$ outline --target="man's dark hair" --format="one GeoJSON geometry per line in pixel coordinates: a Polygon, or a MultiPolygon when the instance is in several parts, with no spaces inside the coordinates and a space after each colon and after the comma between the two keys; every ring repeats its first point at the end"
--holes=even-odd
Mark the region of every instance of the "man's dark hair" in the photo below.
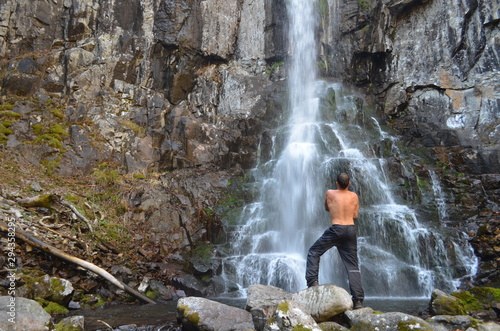
{"type": "Polygon", "coordinates": [[[340,173],[342,174],[338,175],[337,179],[338,185],[339,183],[340,188],[344,189],[348,187],[350,179],[348,175],[345,173],[340,173]]]}

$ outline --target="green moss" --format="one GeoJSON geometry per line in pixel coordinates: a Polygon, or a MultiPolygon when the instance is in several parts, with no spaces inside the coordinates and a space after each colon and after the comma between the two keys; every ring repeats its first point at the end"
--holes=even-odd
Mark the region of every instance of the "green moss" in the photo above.
{"type": "Polygon", "coordinates": [[[39,123],[37,124],[33,124],[32,126],[33,132],[34,130],[35,135],[39,136],[39,135],[43,134],[43,125],[39,123]]]}
{"type": "Polygon", "coordinates": [[[203,259],[211,259],[212,257],[212,253],[215,247],[211,244],[206,242],[197,242],[195,247],[191,252],[191,256],[196,257],[203,259]]]}
{"type": "Polygon", "coordinates": [[[150,290],[145,293],[145,296],[153,300],[154,300],[160,297],[161,295],[162,294],[157,291],[153,290],[150,290]]]}
{"type": "Polygon", "coordinates": [[[289,310],[289,303],[285,301],[284,301],[280,303],[277,308],[284,313],[287,313],[289,310]]]}
{"type": "Polygon", "coordinates": [[[40,298],[35,298],[35,302],[36,301],[43,307],[46,312],[52,315],[55,314],[65,314],[69,312],[70,311],[66,308],[54,302],[50,301],[40,298]]]}
{"type": "Polygon", "coordinates": [[[284,65],[284,62],[280,61],[278,62],[274,62],[271,66],[270,68],[265,71],[267,74],[271,74],[275,71],[280,67],[284,65]]]}
{"type": "MultiPolygon", "coordinates": [[[[8,110],[0,110],[0,119],[2,120],[0,123],[0,143],[4,144],[5,143],[6,143],[8,139],[8,135],[12,134],[13,132],[10,128],[10,126],[16,122],[21,118],[21,114],[8,110]]],[[[4,109],[11,109],[13,108],[7,107],[4,109]]],[[[3,105],[1,106],[5,106],[7,105],[3,105]]]]}
{"type": "Polygon", "coordinates": [[[495,305],[500,302],[500,289],[493,288],[489,287],[476,287],[466,291],[459,291],[452,294],[452,295],[460,300],[460,302],[468,313],[479,310],[487,309],[491,309],[495,305]]]}
{"type": "Polygon", "coordinates": [[[194,325],[198,325],[200,321],[200,318],[198,312],[193,312],[195,313],[188,314],[186,317],[187,321],[193,324],[194,325]]]}
{"type": "Polygon", "coordinates": [[[121,177],[117,169],[113,168],[112,167],[105,164],[101,165],[92,172],[92,175],[97,184],[99,184],[105,186],[114,186],[120,183],[121,179],[121,177]]]}
{"type": "Polygon", "coordinates": [[[295,331],[308,331],[312,330],[308,328],[301,324],[297,324],[299,325],[294,326],[292,330],[295,331]]]}
{"type": "Polygon", "coordinates": [[[178,310],[181,316],[184,316],[188,322],[194,325],[199,325],[200,318],[198,312],[196,312],[190,313],[191,309],[186,305],[178,305],[178,310]]]}
{"type": "Polygon", "coordinates": [[[328,11],[328,1],[326,0],[319,0],[318,3],[318,9],[321,19],[325,19],[327,15],[328,11]]]}
{"type": "Polygon", "coordinates": [[[500,289],[496,288],[488,287],[475,287],[471,289],[470,290],[470,291],[480,302],[490,304],[493,302],[498,303],[500,303],[500,289]]]}
{"type": "Polygon", "coordinates": [[[13,111],[7,110],[0,110],[0,118],[21,118],[21,114],[18,113],[13,111]]]}
{"type": "Polygon", "coordinates": [[[54,124],[50,129],[49,127],[48,133],[54,135],[63,136],[61,135],[69,136],[69,133],[59,124],[54,124]]]}
{"type": "Polygon", "coordinates": [[[371,10],[371,0],[358,0],[358,7],[362,10],[367,12],[371,10]]]}
{"type": "Polygon", "coordinates": [[[52,175],[59,166],[62,158],[62,155],[58,155],[55,159],[47,160],[41,160],[40,163],[41,164],[46,168],[47,175],[52,175]]]}
{"type": "Polygon", "coordinates": [[[365,321],[359,321],[349,330],[354,331],[361,331],[374,330],[374,328],[372,324],[365,321]]]}
{"type": "Polygon", "coordinates": [[[437,297],[432,303],[433,307],[440,308],[436,310],[438,310],[444,315],[465,315],[467,314],[466,310],[460,300],[456,300],[444,297],[437,297]]]}
{"type": "Polygon", "coordinates": [[[106,304],[107,300],[99,295],[89,294],[85,295],[82,296],[80,302],[83,306],[86,306],[94,308],[98,308],[103,306],[106,304]]]}
{"type": "Polygon", "coordinates": [[[12,104],[4,104],[0,105],[0,111],[8,110],[12,110],[14,107],[14,105],[12,104]]]}
{"type": "Polygon", "coordinates": [[[119,122],[125,127],[131,130],[136,134],[139,135],[143,135],[146,131],[146,129],[129,120],[125,119],[119,119],[119,122]]]}
{"type": "Polygon", "coordinates": [[[398,322],[398,329],[396,330],[403,331],[417,330],[422,331],[433,331],[433,328],[426,326],[421,325],[420,322],[415,321],[411,319],[410,320],[398,322]]]}
{"type": "Polygon", "coordinates": [[[51,277],[50,279],[51,287],[51,292],[57,294],[55,293],[60,293],[64,292],[65,288],[61,279],[55,277],[51,277]]]}
{"type": "Polygon", "coordinates": [[[50,113],[54,115],[55,116],[60,119],[64,119],[64,110],[61,108],[56,108],[51,110],[50,109],[50,113]]]}
{"type": "Polygon", "coordinates": [[[82,329],[75,325],[63,322],[59,322],[54,326],[54,330],[57,331],[82,331],[80,330],[82,329]]]}
{"type": "Polygon", "coordinates": [[[417,184],[420,188],[424,188],[429,186],[429,182],[427,180],[423,180],[418,177],[417,178],[417,184]]]}

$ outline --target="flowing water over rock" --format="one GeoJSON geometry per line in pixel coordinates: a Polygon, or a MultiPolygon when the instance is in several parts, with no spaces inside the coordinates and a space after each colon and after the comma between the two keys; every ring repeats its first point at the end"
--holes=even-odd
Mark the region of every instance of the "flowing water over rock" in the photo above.
{"type": "MultiPolygon", "coordinates": [[[[233,254],[225,260],[226,277],[232,271],[243,292],[250,284],[265,284],[277,286],[292,292],[305,288],[305,257],[310,246],[329,225],[329,215],[323,210],[324,192],[330,188],[335,188],[335,177],[343,171],[351,175],[351,189],[360,196],[360,214],[357,220],[360,264],[366,295],[376,297],[429,297],[433,289],[455,290],[462,277],[474,274],[477,262],[464,234],[444,229],[437,220],[425,219],[393,194],[393,189],[400,183],[393,183],[389,178],[391,164],[386,157],[403,158],[397,146],[397,139],[382,130],[376,119],[368,115],[369,109],[363,109],[363,98],[339,84],[318,80],[315,74],[316,60],[314,32],[317,20],[314,2],[307,0],[294,0],[289,2],[291,58],[289,70],[289,118],[286,124],[276,129],[273,138],[271,157],[257,165],[251,174],[259,188],[258,199],[244,208],[237,227],[233,234],[233,254]]],[[[319,283],[333,283],[347,288],[345,269],[333,248],[322,257],[319,283]]],[[[442,196],[436,196],[433,203],[442,213],[442,196]]]]}

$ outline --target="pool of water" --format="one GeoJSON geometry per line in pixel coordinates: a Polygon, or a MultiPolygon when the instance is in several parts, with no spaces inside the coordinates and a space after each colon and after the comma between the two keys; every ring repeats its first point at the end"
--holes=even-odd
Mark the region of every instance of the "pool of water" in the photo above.
{"type": "Polygon", "coordinates": [[[91,331],[98,330],[108,331],[110,325],[113,329],[122,326],[129,326],[129,328],[123,328],[126,330],[162,331],[171,330],[181,330],[176,322],[176,310],[177,300],[164,303],[159,303],[155,305],[149,304],[119,304],[113,305],[103,308],[91,309],[87,308],[71,311],[67,316],[73,316],[80,315],[85,317],[85,330],[91,331]]]}
{"type": "MultiPolygon", "coordinates": [[[[130,326],[125,330],[148,331],[176,331],[180,330],[180,326],[176,322],[176,310],[177,300],[164,303],[160,303],[155,305],[119,304],[99,309],[82,309],[73,311],[68,315],[81,315],[85,317],[85,329],[90,331],[101,330],[109,330],[108,325],[114,328],[121,326],[130,326]]],[[[428,315],[428,310],[429,298],[400,298],[370,297],[365,300],[364,305],[378,311],[385,312],[401,312],[416,316],[428,315]]],[[[246,299],[241,298],[237,299],[229,298],[209,298],[212,300],[243,309],[246,307],[246,299]]]]}

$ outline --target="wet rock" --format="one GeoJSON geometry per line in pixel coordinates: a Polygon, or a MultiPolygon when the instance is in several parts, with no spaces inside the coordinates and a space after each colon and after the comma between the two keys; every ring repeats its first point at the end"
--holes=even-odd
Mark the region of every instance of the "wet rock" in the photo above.
{"type": "Polygon", "coordinates": [[[348,292],[344,288],[329,284],[326,285],[314,286],[301,291],[293,295],[292,300],[293,300],[303,305],[307,312],[318,322],[322,322],[330,320],[333,317],[348,310],[351,310],[353,306],[352,300],[348,292]]]}
{"type": "Polygon", "coordinates": [[[173,296],[176,295],[174,290],[170,287],[165,286],[164,284],[160,282],[155,280],[151,280],[149,284],[149,288],[152,293],[147,296],[151,297],[155,300],[162,301],[166,301],[171,300],[175,297],[173,296]]]}
{"type": "Polygon", "coordinates": [[[58,323],[55,326],[56,330],[63,330],[80,331],[84,331],[85,329],[84,324],[85,324],[83,316],[72,316],[63,319],[58,323]]]}
{"type": "Polygon", "coordinates": [[[184,328],[191,330],[254,330],[251,314],[247,311],[203,298],[195,297],[180,298],[177,305],[178,316],[177,319],[181,322],[184,328]]]}
{"type": "Polygon", "coordinates": [[[457,298],[435,288],[431,296],[430,306],[429,306],[431,314],[436,315],[462,315],[466,314],[466,310],[457,298]]]}
{"type": "Polygon", "coordinates": [[[335,322],[323,322],[318,324],[322,331],[348,331],[349,329],[335,322]]]}
{"type": "Polygon", "coordinates": [[[402,313],[396,312],[389,312],[391,313],[373,314],[361,314],[350,320],[351,326],[351,330],[410,330],[431,331],[435,330],[432,325],[420,318],[402,313]]]}
{"type": "Polygon", "coordinates": [[[184,276],[175,277],[170,279],[170,283],[177,288],[184,290],[188,295],[207,296],[206,289],[206,285],[194,276],[192,275],[182,275],[184,276]]]}
{"type": "Polygon", "coordinates": [[[68,280],[56,277],[51,277],[38,271],[31,271],[25,270],[24,272],[19,274],[19,280],[21,285],[19,288],[19,293],[28,298],[34,299],[39,298],[47,300],[66,307],[71,299],[74,289],[72,285],[68,280]]]}
{"type": "Polygon", "coordinates": [[[0,313],[4,317],[0,319],[0,329],[5,330],[19,331],[26,330],[37,330],[41,331],[46,330],[50,330],[52,326],[51,316],[42,308],[42,306],[35,301],[21,297],[2,296],[0,299],[0,313]]]}
{"type": "Polygon", "coordinates": [[[455,316],[445,315],[438,315],[425,320],[431,324],[437,324],[445,327],[449,330],[454,330],[458,329],[465,330],[471,327],[475,327],[477,324],[477,320],[470,316],[459,315],[455,316]]]}
{"type": "Polygon", "coordinates": [[[284,300],[291,300],[293,295],[289,292],[285,291],[280,288],[269,285],[253,284],[248,287],[247,293],[247,298],[246,309],[249,310],[263,306],[276,305],[280,302],[284,300]]]}

